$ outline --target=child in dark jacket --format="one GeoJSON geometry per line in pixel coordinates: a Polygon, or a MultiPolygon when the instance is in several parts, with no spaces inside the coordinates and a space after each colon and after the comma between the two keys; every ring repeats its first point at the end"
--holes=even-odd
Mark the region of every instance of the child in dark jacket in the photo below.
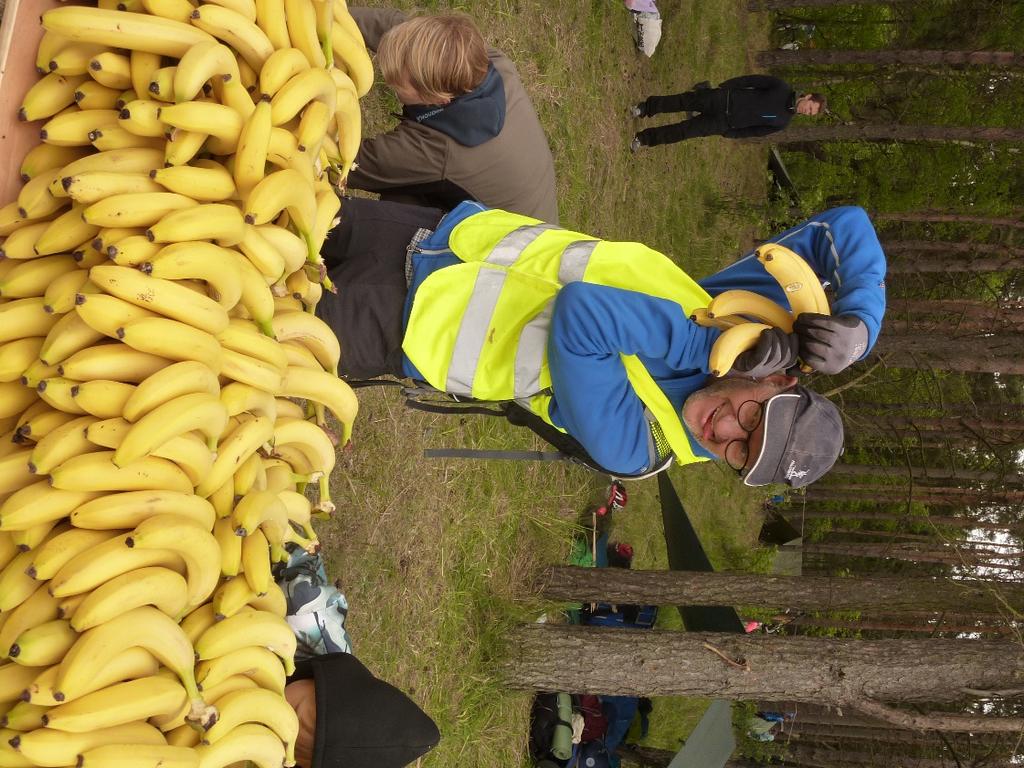
{"type": "Polygon", "coordinates": [[[698,114],[680,122],[642,130],[635,135],[632,148],[672,143],[692,138],[715,135],[731,138],[745,138],[767,135],[784,129],[796,114],[815,116],[825,109],[825,99],[821,94],[811,93],[799,95],[784,80],[766,75],[747,75],[726,80],[716,88],[700,87],[678,94],[649,97],[632,108],[632,116],[642,118],[668,112],[689,112],[698,114]]]}

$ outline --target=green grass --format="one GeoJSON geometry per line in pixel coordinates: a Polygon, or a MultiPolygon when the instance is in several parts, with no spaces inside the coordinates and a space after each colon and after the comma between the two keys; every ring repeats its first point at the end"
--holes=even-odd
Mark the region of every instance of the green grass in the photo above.
{"type": "MultiPolygon", "coordinates": [[[[603,480],[576,467],[550,463],[425,460],[423,447],[541,448],[532,436],[487,417],[432,416],[406,410],[395,391],[363,391],[353,447],[340,455],[333,483],[338,510],[334,519],[318,526],[331,575],[339,580],[350,602],[349,627],[357,655],[379,675],[408,692],[437,721],[443,735],[440,746],[423,761],[426,768],[525,765],[529,695],[509,690],[492,672],[504,651],[507,628],[518,622],[534,620],[548,608],[536,595],[535,574],[546,564],[566,561],[581,512],[603,494],[603,480]]],[[[638,124],[626,117],[626,107],[652,93],[677,91],[705,78],[714,81],[752,70],[750,53],[764,47],[767,31],[762,17],[746,15],[737,3],[665,4],[662,46],[651,61],[635,54],[627,13],[619,2],[541,2],[537,0],[473,0],[453,6],[472,14],[489,40],[515,60],[548,134],[556,162],[562,226],[614,240],[639,240],[665,252],[698,278],[732,260],[760,233],[766,186],[764,150],[713,138],[630,155],[627,146],[638,124]]],[[[673,479],[716,567],[743,568],[746,552],[755,544],[761,495],[739,485],[730,471],[707,464],[673,470],[673,479]]],[[[666,565],[655,481],[630,483],[630,506],[614,523],[613,537],[634,544],[637,567],[662,568],[666,565]]],[[[697,721],[706,701],[659,699],[647,745],[675,749],[697,721]]],[[[390,127],[396,103],[379,85],[363,102],[367,136],[390,127]]],[[[677,614],[666,608],[662,620],[670,627],[677,614]]],[[[429,8],[453,7],[431,2],[429,8]]]]}

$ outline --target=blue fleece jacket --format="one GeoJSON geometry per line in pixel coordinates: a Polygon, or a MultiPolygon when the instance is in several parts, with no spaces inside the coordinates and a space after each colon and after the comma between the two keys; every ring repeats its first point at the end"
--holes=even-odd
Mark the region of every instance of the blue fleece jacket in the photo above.
{"type": "MultiPolygon", "coordinates": [[[[699,326],[689,320],[678,304],[641,293],[578,281],[565,286],[556,297],[548,340],[548,355],[553,397],[549,412],[552,422],[576,438],[600,465],[625,474],[637,474],[648,468],[648,428],[642,404],[629,383],[619,353],[637,354],[674,406],[680,411],[686,398],[709,381],[708,357],[719,331],[699,326]]],[[[835,292],[831,310],[833,315],[855,315],[867,325],[870,351],[878,337],[885,308],[885,257],[873,227],[863,208],[843,207],[826,211],[772,239],[801,255],[835,292]]],[[[448,248],[449,233],[461,219],[485,209],[477,203],[463,203],[449,214],[413,255],[413,276],[406,308],[406,320],[417,288],[431,272],[459,261],[448,248]]],[[[789,308],[784,292],[751,253],[724,269],[698,282],[712,297],[730,289],[752,290],[789,308]]],[[[422,378],[406,358],[405,373],[414,378],[422,378]]],[[[696,455],[711,457],[690,437],[696,455]]]]}

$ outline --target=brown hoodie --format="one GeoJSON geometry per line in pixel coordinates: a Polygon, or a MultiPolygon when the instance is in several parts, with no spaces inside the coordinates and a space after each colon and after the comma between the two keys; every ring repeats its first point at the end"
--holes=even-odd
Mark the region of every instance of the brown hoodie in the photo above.
{"type": "MultiPolygon", "coordinates": [[[[506,99],[504,124],[497,136],[476,146],[464,146],[438,130],[404,117],[391,132],[363,140],[356,159],[357,167],[348,177],[348,187],[380,193],[383,199],[428,205],[448,209],[464,199],[474,199],[488,206],[527,215],[557,225],[558,216],[553,159],[544,133],[514,64],[499,50],[488,49],[489,60],[502,79],[506,99]]],[[[363,35],[368,48],[375,51],[383,33],[408,18],[397,9],[353,8],[351,12],[363,35]]]]}

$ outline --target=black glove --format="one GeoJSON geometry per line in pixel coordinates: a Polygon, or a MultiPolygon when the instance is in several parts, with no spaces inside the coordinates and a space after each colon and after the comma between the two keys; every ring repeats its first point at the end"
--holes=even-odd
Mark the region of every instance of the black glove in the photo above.
{"type": "Polygon", "coordinates": [[[797,363],[799,341],[796,335],[787,333],[778,327],[762,331],[755,347],[740,354],[736,359],[729,374],[755,379],[760,379],[771,374],[787,370],[797,363]]]}
{"type": "Polygon", "coordinates": [[[801,360],[815,370],[828,374],[838,373],[862,357],[867,348],[868,338],[868,330],[863,320],[851,315],[832,316],[813,313],[801,313],[794,323],[794,334],[799,338],[799,355],[801,360]]]}

